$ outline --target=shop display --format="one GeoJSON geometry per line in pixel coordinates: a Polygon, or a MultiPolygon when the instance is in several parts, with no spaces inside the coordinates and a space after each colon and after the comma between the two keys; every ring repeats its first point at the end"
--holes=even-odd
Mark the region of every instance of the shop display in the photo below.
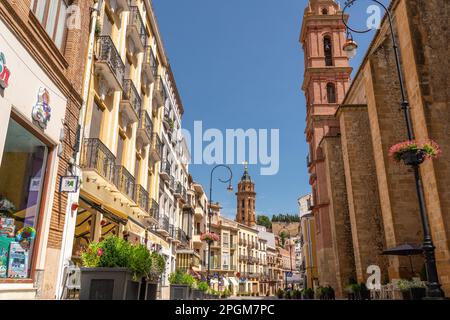
{"type": "Polygon", "coordinates": [[[15,239],[2,236],[0,238],[0,278],[7,278],[8,262],[10,243],[15,241],[15,239]]]}
{"type": "Polygon", "coordinates": [[[0,237],[3,237],[14,238],[15,230],[15,220],[12,218],[1,217],[0,220],[0,237]]]}
{"type": "Polygon", "coordinates": [[[20,243],[16,242],[11,242],[10,244],[8,270],[8,278],[26,278],[28,274],[28,250],[23,248],[20,243]]]}

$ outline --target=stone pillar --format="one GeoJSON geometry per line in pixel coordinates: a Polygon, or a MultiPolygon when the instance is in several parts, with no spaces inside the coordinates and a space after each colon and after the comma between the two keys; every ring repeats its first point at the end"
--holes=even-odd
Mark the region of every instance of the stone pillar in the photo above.
{"type": "Polygon", "coordinates": [[[367,282],[367,267],[371,265],[378,265],[382,272],[382,280],[387,273],[387,258],[381,255],[385,247],[384,234],[375,167],[372,143],[369,128],[369,119],[366,105],[341,105],[338,112],[342,137],[342,148],[350,219],[355,260],[356,274],[358,283],[367,282]]]}
{"type": "Polygon", "coordinates": [[[335,272],[336,284],[335,289],[337,297],[344,297],[344,287],[349,283],[349,279],[355,278],[355,269],[352,240],[350,221],[348,210],[346,187],[340,135],[334,136],[325,136],[320,145],[323,151],[326,169],[328,194],[329,194],[329,210],[330,216],[331,234],[335,259],[335,272]]]}

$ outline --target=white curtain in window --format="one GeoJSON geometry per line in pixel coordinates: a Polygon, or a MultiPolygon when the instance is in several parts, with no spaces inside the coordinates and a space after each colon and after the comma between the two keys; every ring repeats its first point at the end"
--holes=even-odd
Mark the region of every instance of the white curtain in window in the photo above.
{"type": "Polygon", "coordinates": [[[56,19],[57,17],[57,11],[59,3],[59,0],[50,0],[48,9],[47,20],[45,28],[50,37],[53,38],[54,31],[56,19]]]}
{"type": "Polygon", "coordinates": [[[67,7],[64,1],[60,1],[61,4],[59,13],[58,22],[55,38],[55,43],[59,49],[60,48],[61,48],[63,43],[63,39],[64,33],[66,27],[67,7]]]}

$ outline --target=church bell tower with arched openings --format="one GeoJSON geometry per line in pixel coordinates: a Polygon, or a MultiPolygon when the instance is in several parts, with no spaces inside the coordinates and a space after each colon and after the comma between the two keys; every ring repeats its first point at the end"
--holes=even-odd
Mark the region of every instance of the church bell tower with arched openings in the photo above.
{"type": "Polygon", "coordinates": [[[307,162],[314,204],[312,208],[316,229],[316,249],[319,279],[320,286],[331,285],[337,292],[342,294],[344,282],[348,282],[348,274],[352,272],[352,263],[347,251],[343,226],[348,212],[337,206],[346,200],[345,190],[336,198],[334,181],[342,181],[332,171],[336,167],[332,164],[343,164],[340,146],[340,132],[339,121],[334,117],[337,109],[349,88],[351,70],[348,57],[342,49],[346,39],[346,29],[342,19],[342,11],[337,1],[331,0],[309,0],[304,12],[300,40],[304,53],[304,62],[305,70],[302,88],[305,94],[307,119],[306,130],[306,139],[309,145],[309,153],[307,162]],[[335,150],[334,154],[324,157],[329,150],[335,150]],[[325,149],[328,144],[333,146],[325,149]]]}
{"type": "Polygon", "coordinates": [[[238,192],[236,193],[237,199],[237,204],[236,221],[242,224],[252,227],[256,225],[255,204],[256,196],[255,189],[255,185],[250,176],[248,172],[248,166],[245,162],[243,175],[238,185],[238,192]]]}

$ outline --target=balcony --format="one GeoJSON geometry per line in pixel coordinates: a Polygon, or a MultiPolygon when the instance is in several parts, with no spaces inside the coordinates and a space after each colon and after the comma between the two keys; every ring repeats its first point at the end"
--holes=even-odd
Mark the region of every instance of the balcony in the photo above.
{"type": "Polygon", "coordinates": [[[153,112],[157,112],[158,108],[164,106],[167,96],[163,83],[161,76],[157,76],[154,82],[153,97],[154,101],[153,102],[153,112]]]}
{"type": "Polygon", "coordinates": [[[171,175],[170,176],[168,182],[169,188],[172,193],[175,191],[175,177],[171,175]]]}
{"type": "Polygon", "coordinates": [[[248,256],[244,255],[240,255],[239,257],[239,261],[247,262],[248,260],[248,256]]]}
{"type": "Polygon", "coordinates": [[[169,224],[169,234],[168,238],[174,241],[174,242],[178,242],[177,238],[176,237],[176,229],[174,225],[173,224],[169,224]]]}
{"type": "Polygon", "coordinates": [[[81,156],[81,165],[84,171],[93,171],[100,177],[112,185],[114,184],[115,172],[115,163],[116,159],[114,155],[99,139],[95,138],[89,138],[84,140],[84,143],[81,156]]]}
{"type": "Polygon", "coordinates": [[[171,175],[171,166],[170,162],[166,161],[162,161],[161,164],[160,176],[163,180],[167,181],[170,179],[171,175]]]}
{"type": "Polygon", "coordinates": [[[111,11],[119,15],[122,12],[130,10],[128,5],[127,0],[116,0],[114,1],[109,1],[111,11]]]}
{"type": "Polygon", "coordinates": [[[236,250],[237,248],[237,244],[235,243],[231,243],[229,248],[231,249],[229,250],[236,250]]]}
{"type": "Polygon", "coordinates": [[[158,202],[157,202],[153,199],[151,199],[150,204],[149,213],[151,217],[157,221],[159,221],[159,206],[158,202]]]}
{"type": "Polygon", "coordinates": [[[129,16],[127,30],[127,47],[129,54],[134,55],[143,52],[146,45],[147,35],[146,31],[141,15],[137,6],[130,6],[129,11],[129,16]]]}
{"type": "Polygon", "coordinates": [[[171,117],[170,115],[170,111],[168,108],[164,108],[163,117],[163,122],[164,126],[167,131],[172,131],[174,127],[174,121],[171,117]]]}
{"type": "Polygon", "coordinates": [[[158,134],[159,133],[153,133],[152,135],[151,142],[150,153],[150,157],[154,162],[159,161],[161,160],[162,148],[161,140],[158,134]]]}
{"type": "Polygon", "coordinates": [[[99,36],[97,41],[95,66],[95,75],[99,76],[99,83],[100,93],[103,99],[112,92],[122,90],[125,68],[125,66],[110,36],[99,36]]]}
{"type": "Polygon", "coordinates": [[[116,185],[119,191],[124,195],[131,201],[135,201],[135,180],[133,176],[125,167],[120,165],[116,165],[115,174],[116,175],[115,180],[116,185]]]}
{"type": "Polygon", "coordinates": [[[156,77],[157,73],[158,67],[155,56],[151,47],[151,46],[147,45],[144,51],[144,55],[142,67],[143,73],[143,79],[146,86],[147,87],[149,87],[154,81],[156,77]]]}
{"type": "Polygon", "coordinates": [[[175,182],[174,198],[175,196],[178,199],[182,198],[183,194],[183,188],[181,182],[175,182]]]}
{"type": "Polygon", "coordinates": [[[195,234],[192,239],[194,244],[201,244],[204,242],[200,240],[201,235],[199,234],[195,234]]]}
{"type": "Polygon", "coordinates": [[[190,244],[189,243],[186,233],[180,228],[178,228],[177,231],[177,238],[181,244],[186,245],[190,244]]]}
{"type": "Polygon", "coordinates": [[[203,218],[204,214],[204,210],[200,206],[196,206],[198,207],[195,207],[194,212],[195,218],[199,219],[199,220],[203,218]]]}
{"type": "Polygon", "coordinates": [[[137,138],[142,140],[140,141],[142,141],[144,146],[145,146],[151,143],[153,127],[153,124],[150,117],[147,112],[143,110],[141,113],[139,120],[139,124],[137,132],[137,138]]]}
{"type": "Polygon", "coordinates": [[[141,113],[141,99],[139,94],[131,79],[125,79],[123,85],[123,90],[122,99],[120,103],[120,107],[122,115],[126,117],[127,120],[125,125],[129,123],[133,123],[138,121],[141,113]]]}
{"type": "Polygon", "coordinates": [[[168,216],[164,215],[163,215],[159,217],[159,219],[157,228],[157,232],[163,235],[164,236],[169,236],[169,220],[168,216]]]}
{"type": "Polygon", "coordinates": [[[139,184],[136,184],[135,186],[136,202],[140,208],[144,211],[148,213],[150,210],[149,194],[144,188],[144,187],[139,184]]]}

